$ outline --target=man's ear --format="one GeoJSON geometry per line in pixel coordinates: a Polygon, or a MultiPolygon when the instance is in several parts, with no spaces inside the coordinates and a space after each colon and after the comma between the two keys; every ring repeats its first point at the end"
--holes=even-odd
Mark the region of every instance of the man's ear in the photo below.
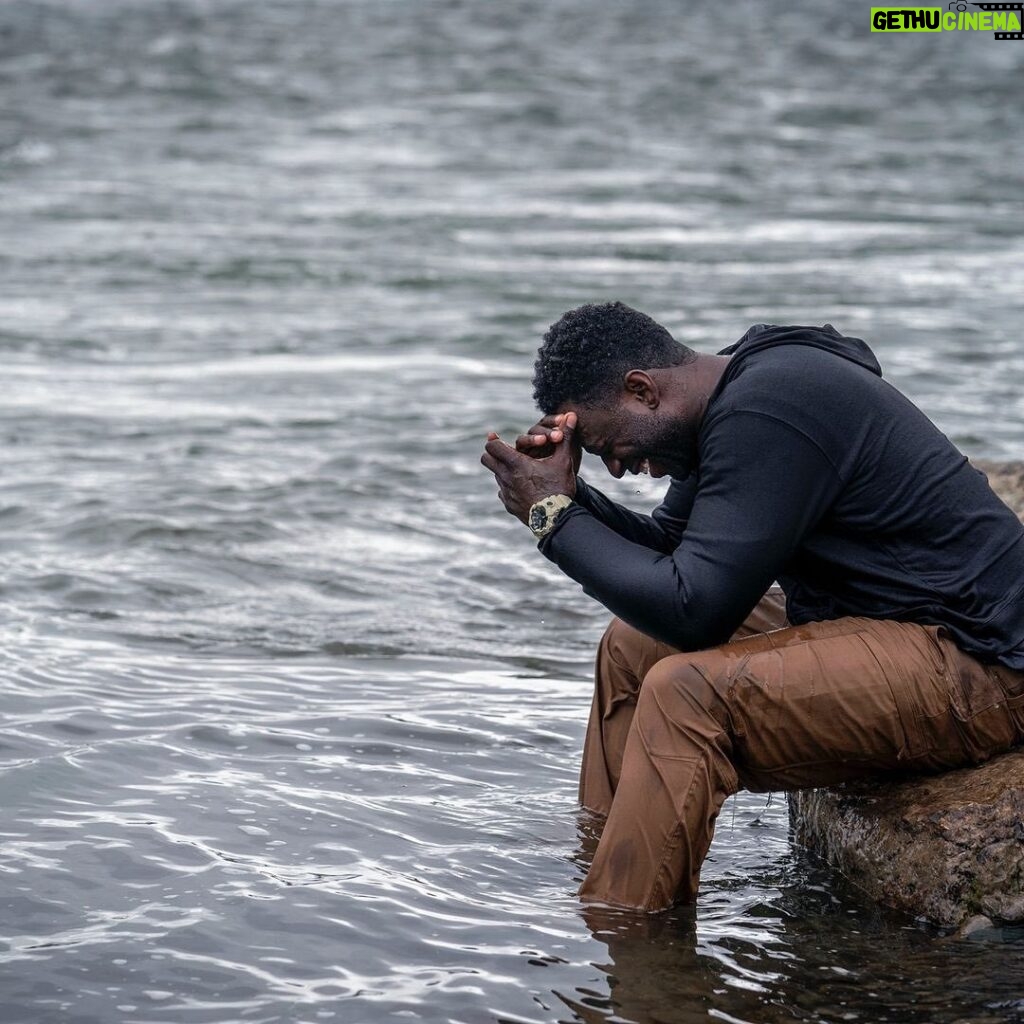
{"type": "Polygon", "coordinates": [[[631,401],[638,401],[642,403],[648,408],[654,410],[660,403],[660,394],[658,386],[650,374],[643,370],[634,369],[627,372],[624,379],[624,385],[631,401]]]}

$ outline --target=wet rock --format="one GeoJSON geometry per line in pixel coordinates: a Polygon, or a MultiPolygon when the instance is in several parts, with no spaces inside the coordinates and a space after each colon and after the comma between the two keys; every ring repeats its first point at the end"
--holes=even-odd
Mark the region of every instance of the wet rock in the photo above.
{"type": "Polygon", "coordinates": [[[944,927],[955,928],[977,915],[1004,923],[1024,922],[1024,751],[1013,751],[977,767],[908,780],[849,784],[829,790],[814,790],[791,794],[790,805],[796,840],[815,850],[877,900],[944,927]]]}
{"type": "Polygon", "coordinates": [[[1024,462],[1020,461],[999,463],[975,459],[974,464],[988,476],[991,485],[998,495],[1024,520],[1024,462]]]}
{"type": "Polygon", "coordinates": [[[958,930],[956,934],[958,938],[966,938],[977,933],[993,930],[994,926],[992,920],[983,915],[974,915],[967,920],[958,930]]]}
{"type": "MultiPolygon", "coordinates": [[[[790,794],[790,814],[795,840],[814,850],[880,902],[947,928],[970,928],[974,917],[1002,923],[1024,923],[1024,746],[978,766],[934,776],[867,782],[790,794]]],[[[997,492],[1024,519],[1024,462],[994,464],[978,462],[997,492]]]]}

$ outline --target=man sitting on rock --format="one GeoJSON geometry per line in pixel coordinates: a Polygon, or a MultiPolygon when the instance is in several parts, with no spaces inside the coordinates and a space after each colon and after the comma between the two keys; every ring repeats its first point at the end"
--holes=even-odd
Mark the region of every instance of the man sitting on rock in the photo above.
{"type": "Polygon", "coordinates": [[[739,789],[767,791],[826,786],[877,772],[942,770],[980,762],[1024,740],[1024,527],[961,453],[908,399],[882,379],[879,364],[865,342],[825,327],[756,325],[718,355],[699,354],[680,344],[659,323],[619,302],[568,311],[546,334],[535,366],[534,395],[544,417],[512,447],[491,433],[481,462],[494,473],[505,509],[531,527],[543,553],[615,615],[598,649],[595,693],[583,755],[580,802],[607,820],[581,895],[584,900],[652,912],[693,898],[722,801],[739,789]],[[626,510],[577,476],[581,447],[600,457],[613,477],[643,472],[672,478],[665,499],[650,517],[626,510]]]}

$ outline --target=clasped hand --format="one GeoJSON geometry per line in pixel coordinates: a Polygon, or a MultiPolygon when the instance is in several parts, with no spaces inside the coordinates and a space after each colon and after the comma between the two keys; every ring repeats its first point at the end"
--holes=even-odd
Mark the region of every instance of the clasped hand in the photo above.
{"type": "Polygon", "coordinates": [[[531,506],[552,494],[576,495],[576,477],[582,452],[575,436],[577,424],[576,412],[554,416],[546,416],[516,440],[515,448],[509,445],[493,432],[489,433],[481,463],[494,474],[498,485],[498,494],[506,510],[522,522],[527,523],[531,506]]]}

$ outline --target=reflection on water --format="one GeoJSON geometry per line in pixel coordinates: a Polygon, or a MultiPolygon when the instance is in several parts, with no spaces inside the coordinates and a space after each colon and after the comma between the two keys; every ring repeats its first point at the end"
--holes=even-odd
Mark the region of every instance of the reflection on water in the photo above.
{"type": "MultiPolygon", "coordinates": [[[[1024,1021],[1019,934],[951,941],[879,910],[789,843],[784,803],[746,796],[725,807],[697,906],[648,921],[583,913],[574,896],[592,834],[576,813],[575,784],[593,652],[605,615],[539,557],[521,527],[504,516],[477,461],[484,432],[527,425],[531,359],[545,325],[579,301],[619,297],[663,319],[682,340],[709,351],[734,341],[752,322],[828,322],[873,344],[887,373],[973,455],[1019,458],[1024,437],[1018,99],[1024,48],[983,38],[871,37],[863,10],[747,7],[723,29],[720,5],[646,1],[619,9],[565,2],[373,4],[359,0],[187,0],[69,5],[26,0],[0,6],[0,212],[9,242],[0,254],[0,348],[4,356],[1,621],[6,670],[0,741],[0,871],[5,881],[0,973],[6,1018],[38,1022],[435,1021],[1024,1021]]],[[[601,480],[611,494],[644,508],[657,499],[657,483],[601,480]]]]}
{"type": "Polygon", "coordinates": [[[708,1018],[763,1021],[854,1019],[888,1021],[960,1020],[965,1007],[1003,1006],[993,1020],[1014,1020],[1023,946],[1017,941],[946,941],[876,909],[787,842],[782,803],[748,795],[724,810],[700,905],[649,919],[580,908],[572,893],[593,848],[593,823],[577,817],[573,797],[585,683],[443,659],[208,658],[133,651],[101,642],[57,639],[29,648],[9,679],[0,794],[7,810],[0,849],[8,925],[0,960],[7,1002],[41,1020],[379,1020],[414,1013],[430,1019],[697,1021],[708,1018]],[[956,1002],[941,980],[956,975],[956,1002]]]}

